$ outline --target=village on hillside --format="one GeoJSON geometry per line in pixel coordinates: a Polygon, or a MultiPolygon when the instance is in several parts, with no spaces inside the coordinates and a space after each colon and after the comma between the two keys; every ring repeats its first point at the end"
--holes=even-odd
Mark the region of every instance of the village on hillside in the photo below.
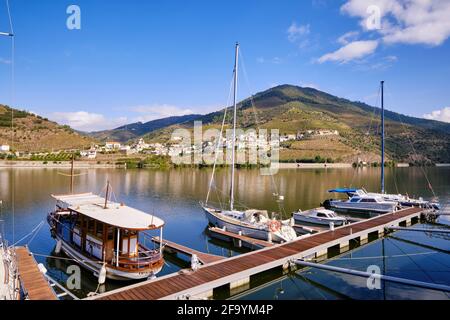
{"type": "MultiPolygon", "coordinates": [[[[47,152],[27,152],[19,150],[14,150],[10,145],[6,144],[0,145],[0,160],[59,161],[70,160],[72,154],[76,154],[78,160],[105,160],[109,156],[114,155],[118,157],[125,157],[140,155],[170,156],[185,155],[208,152],[213,153],[217,147],[217,142],[214,138],[209,141],[203,141],[201,146],[191,143],[186,144],[183,140],[183,137],[174,135],[169,142],[161,143],[147,143],[141,138],[136,142],[128,143],[124,143],[116,141],[107,141],[103,143],[94,144],[88,149],[80,150],[76,149],[66,150],[54,150],[47,152]]],[[[291,141],[298,141],[310,139],[317,139],[321,137],[339,136],[338,130],[309,130],[299,131],[295,134],[285,134],[279,135],[279,141],[273,141],[270,136],[262,135],[257,135],[255,131],[250,130],[236,137],[236,148],[239,150],[255,149],[264,145],[269,145],[273,147],[279,146],[282,150],[284,143],[291,141]]],[[[231,138],[223,137],[220,144],[221,148],[230,148],[232,143],[231,138]]]]}

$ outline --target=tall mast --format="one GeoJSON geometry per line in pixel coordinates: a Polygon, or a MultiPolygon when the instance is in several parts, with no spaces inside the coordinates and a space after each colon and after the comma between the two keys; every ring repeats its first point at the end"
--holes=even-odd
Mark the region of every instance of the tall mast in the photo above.
{"type": "Polygon", "coordinates": [[[74,188],[74,153],[72,153],[71,164],[71,170],[70,179],[71,177],[70,186],[70,193],[73,194],[74,188]]]}
{"type": "Polygon", "coordinates": [[[238,63],[239,45],[240,44],[236,43],[235,50],[235,55],[234,78],[234,113],[233,124],[232,147],[232,170],[231,177],[230,200],[230,210],[234,210],[234,197],[235,163],[235,151],[236,129],[237,107],[237,93],[238,71],[238,63]]]}
{"type": "Polygon", "coordinates": [[[105,200],[104,209],[107,209],[108,198],[109,196],[109,188],[110,184],[108,179],[107,184],[106,191],[105,200]]]}
{"type": "Polygon", "coordinates": [[[381,134],[381,185],[381,193],[385,193],[385,181],[384,160],[385,154],[384,156],[385,151],[384,140],[385,140],[384,121],[384,81],[381,81],[381,134]]]}

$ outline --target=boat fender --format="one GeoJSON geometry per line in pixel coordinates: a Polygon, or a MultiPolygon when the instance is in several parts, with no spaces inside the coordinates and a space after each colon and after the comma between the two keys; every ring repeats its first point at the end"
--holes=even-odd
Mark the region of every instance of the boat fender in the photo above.
{"type": "Polygon", "coordinates": [[[98,276],[98,284],[103,285],[105,283],[106,279],[106,275],[107,271],[106,268],[106,264],[104,263],[101,268],[98,276]]]}
{"type": "Polygon", "coordinates": [[[191,269],[194,271],[198,270],[198,269],[200,265],[200,263],[196,254],[192,254],[191,261],[191,269]]]}
{"type": "Polygon", "coordinates": [[[280,222],[276,220],[273,220],[269,222],[269,228],[271,232],[275,232],[279,231],[281,227],[281,223],[280,222]]]}
{"type": "Polygon", "coordinates": [[[38,269],[39,269],[41,273],[46,274],[47,272],[47,268],[46,270],[45,266],[41,263],[38,264],[38,269]]]}
{"type": "Polygon", "coordinates": [[[58,240],[56,244],[55,251],[56,254],[59,254],[61,251],[62,245],[62,241],[60,240],[58,240]]]}

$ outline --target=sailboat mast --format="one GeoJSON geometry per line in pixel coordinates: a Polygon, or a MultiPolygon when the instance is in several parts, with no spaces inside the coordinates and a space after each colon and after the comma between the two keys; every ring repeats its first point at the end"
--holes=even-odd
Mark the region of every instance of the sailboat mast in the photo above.
{"type": "Polygon", "coordinates": [[[237,108],[237,93],[238,71],[238,63],[239,45],[240,44],[236,43],[235,51],[235,55],[234,78],[234,111],[233,124],[232,147],[232,169],[231,176],[230,199],[230,210],[234,210],[234,199],[235,167],[235,150],[236,130],[237,108]]]}
{"type": "Polygon", "coordinates": [[[385,155],[385,144],[384,146],[385,138],[384,115],[384,81],[381,81],[381,193],[385,193],[385,172],[384,167],[385,159],[384,161],[385,155]]]}
{"type": "Polygon", "coordinates": [[[107,183],[106,190],[105,200],[104,209],[107,209],[107,206],[109,194],[109,190],[110,184],[108,179],[107,183]]]}
{"type": "Polygon", "coordinates": [[[72,152],[71,165],[71,170],[70,179],[71,177],[70,184],[70,193],[73,194],[74,188],[74,155],[72,152]]]}

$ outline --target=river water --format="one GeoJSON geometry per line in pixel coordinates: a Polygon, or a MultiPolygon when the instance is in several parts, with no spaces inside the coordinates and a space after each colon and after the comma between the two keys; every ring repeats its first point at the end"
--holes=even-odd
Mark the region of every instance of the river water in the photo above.
{"type": "MultiPolygon", "coordinates": [[[[113,190],[113,198],[128,205],[159,216],[167,222],[163,237],[198,250],[228,257],[246,252],[219,241],[210,239],[205,232],[207,221],[198,203],[204,200],[207,193],[211,169],[184,169],[150,170],[93,169],[76,170],[75,192],[104,192],[106,181],[110,180],[113,190]]],[[[236,171],[236,199],[240,206],[266,209],[270,212],[281,212],[284,218],[288,218],[293,210],[317,207],[322,201],[335,195],[327,194],[328,189],[338,187],[364,187],[371,192],[379,189],[379,168],[346,169],[291,169],[281,170],[273,177],[261,175],[259,169],[242,169],[236,171]],[[284,195],[284,201],[278,203],[274,194],[284,195]]],[[[399,231],[386,238],[375,240],[346,254],[337,256],[326,263],[333,265],[366,271],[368,266],[377,265],[382,273],[405,278],[450,285],[450,240],[438,234],[399,231]]],[[[368,289],[367,279],[312,269],[304,269],[286,274],[271,271],[252,279],[251,289],[233,297],[240,299],[449,299],[448,295],[441,292],[388,283],[374,289],[368,289]]],[[[0,170],[0,198],[3,202],[2,215],[6,236],[11,244],[26,235],[42,221],[54,206],[51,194],[60,194],[69,192],[70,179],[67,171],[56,169],[4,169],[0,170]]],[[[411,196],[422,196],[427,199],[434,197],[427,180],[442,204],[450,200],[450,167],[431,168],[388,168],[386,174],[386,190],[391,193],[407,193],[411,196]]],[[[38,261],[46,266],[50,275],[64,284],[68,276],[66,272],[72,262],[54,256],[55,241],[50,237],[48,226],[44,224],[33,236],[21,241],[19,245],[28,244],[38,261]]],[[[226,206],[229,183],[229,170],[221,168],[216,173],[215,186],[211,192],[211,201],[226,206]]],[[[81,289],[72,291],[81,298],[97,288],[97,279],[88,272],[82,271],[81,289]]],[[[171,273],[190,265],[187,261],[166,254],[166,264],[159,276],[171,273]]],[[[108,281],[105,290],[117,288],[125,283],[108,281]]],[[[229,291],[219,292],[215,298],[229,298],[229,291]]],[[[442,227],[427,223],[426,227],[442,227]]]]}

